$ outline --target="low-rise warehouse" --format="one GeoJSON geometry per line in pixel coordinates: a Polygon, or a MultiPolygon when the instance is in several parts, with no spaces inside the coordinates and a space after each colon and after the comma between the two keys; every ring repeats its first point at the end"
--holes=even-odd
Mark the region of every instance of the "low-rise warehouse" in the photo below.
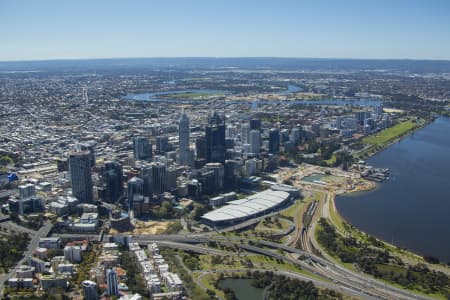
{"type": "Polygon", "coordinates": [[[290,193],[283,191],[275,191],[270,189],[255,194],[246,198],[228,202],[228,205],[207,213],[201,217],[204,223],[214,226],[232,225],[256,217],[264,215],[278,209],[288,202],[290,198],[290,193]]]}

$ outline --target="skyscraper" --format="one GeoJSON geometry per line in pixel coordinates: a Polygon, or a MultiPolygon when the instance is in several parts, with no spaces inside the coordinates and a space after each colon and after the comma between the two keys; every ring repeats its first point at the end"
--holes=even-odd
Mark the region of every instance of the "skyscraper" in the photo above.
{"type": "Polygon", "coordinates": [[[35,185],[34,185],[30,183],[27,184],[18,186],[19,192],[19,196],[20,200],[26,200],[28,199],[36,196],[36,192],[35,185]]]}
{"type": "Polygon", "coordinates": [[[196,155],[198,159],[206,159],[206,138],[202,136],[198,138],[197,138],[195,143],[196,151],[196,155]]]}
{"type": "Polygon", "coordinates": [[[107,269],[106,273],[107,287],[107,294],[110,296],[117,296],[119,295],[118,286],[117,272],[113,269],[107,269]]]}
{"type": "Polygon", "coordinates": [[[224,182],[224,165],[220,163],[207,163],[205,166],[206,169],[213,170],[214,172],[215,187],[216,191],[220,191],[223,190],[224,182]]]}
{"type": "Polygon", "coordinates": [[[88,151],[89,153],[89,158],[91,167],[95,166],[95,145],[96,145],[95,141],[87,141],[89,142],[85,142],[78,145],[79,150],[84,151],[88,151]]]}
{"type": "Polygon", "coordinates": [[[257,130],[261,131],[261,120],[259,119],[251,119],[249,125],[250,123],[250,130],[257,130]]]}
{"type": "Polygon", "coordinates": [[[143,200],[144,181],[140,178],[136,177],[134,177],[128,181],[128,202],[131,208],[133,204],[133,202],[138,201],[142,202],[143,200]]]}
{"type": "Polygon", "coordinates": [[[80,201],[85,203],[89,203],[93,201],[93,187],[91,175],[91,157],[89,151],[81,151],[79,152],[72,152],[69,156],[69,167],[71,179],[72,187],[72,194],[80,201]]]}
{"type": "Polygon", "coordinates": [[[84,299],[87,300],[98,300],[97,285],[95,282],[88,280],[86,280],[82,282],[83,291],[84,299]]]}
{"type": "Polygon", "coordinates": [[[179,123],[179,161],[180,165],[189,165],[193,162],[190,162],[190,153],[189,144],[190,136],[189,119],[185,112],[183,110],[179,123]]]}
{"type": "Polygon", "coordinates": [[[225,160],[226,149],[225,134],[225,122],[216,112],[212,117],[210,117],[207,125],[205,130],[206,148],[206,156],[207,162],[219,162],[224,164],[225,160]]]}
{"type": "Polygon", "coordinates": [[[151,164],[147,164],[142,166],[141,167],[140,173],[139,177],[142,178],[143,182],[143,195],[146,197],[152,197],[153,189],[153,175],[152,166],[151,164]]]}
{"type": "Polygon", "coordinates": [[[250,131],[250,137],[251,153],[259,153],[261,146],[261,135],[259,130],[254,129],[250,131]]]}
{"type": "Polygon", "coordinates": [[[123,171],[122,167],[120,163],[116,161],[106,161],[102,166],[100,170],[101,180],[104,191],[102,196],[105,201],[112,203],[114,203],[118,201],[122,195],[123,191],[123,171]]]}
{"type": "Polygon", "coordinates": [[[138,160],[146,160],[151,158],[152,156],[152,147],[148,140],[144,137],[140,136],[133,138],[133,142],[134,158],[138,160]]]}
{"type": "Polygon", "coordinates": [[[242,144],[245,144],[249,143],[250,126],[249,123],[243,123],[241,126],[241,140],[242,144]]]}
{"type": "Polygon", "coordinates": [[[279,152],[280,141],[280,137],[278,129],[274,128],[271,128],[269,132],[269,152],[275,154],[279,152]]]}
{"type": "Polygon", "coordinates": [[[160,194],[166,191],[167,187],[166,169],[166,165],[165,164],[160,162],[157,162],[152,165],[153,190],[156,194],[160,194]]]}
{"type": "Polygon", "coordinates": [[[169,141],[168,136],[157,136],[155,141],[156,145],[156,152],[158,155],[162,155],[167,152],[172,150],[171,144],[169,144],[169,141]]]}

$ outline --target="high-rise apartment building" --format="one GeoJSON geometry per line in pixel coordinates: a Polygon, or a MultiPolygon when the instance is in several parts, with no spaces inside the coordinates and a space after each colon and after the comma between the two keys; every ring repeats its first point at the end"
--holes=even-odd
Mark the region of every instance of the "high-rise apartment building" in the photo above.
{"type": "Polygon", "coordinates": [[[117,296],[119,295],[118,284],[118,280],[116,271],[113,269],[107,269],[106,273],[107,287],[107,294],[110,296],[117,296]]]}
{"type": "Polygon", "coordinates": [[[83,295],[85,300],[96,300],[100,297],[98,297],[97,289],[97,285],[95,282],[88,280],[86,280],[82,282],[83,291],[83,295]]]}
{"type": "Polygon", "coordinates": [[[77,198],[81,202],[85,203],[89,203],[93,202],[93,186],[91,174],[91,157],[89,151],[81,151],[79,152],[72,152],[69,156],[69,167],[71,179],[72,188],[72,192],[73,196],[77,198]]]}

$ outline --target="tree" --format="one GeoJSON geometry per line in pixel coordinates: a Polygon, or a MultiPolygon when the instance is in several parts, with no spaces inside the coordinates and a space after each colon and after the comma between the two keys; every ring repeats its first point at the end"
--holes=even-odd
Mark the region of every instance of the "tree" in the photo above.
{"type": "Polygon", "coordinates": [[[6,155],[2,155],[4,156],[0,156],[0,166],[6,166],[14,164],[14,162],[12,158],[6,155]]]}

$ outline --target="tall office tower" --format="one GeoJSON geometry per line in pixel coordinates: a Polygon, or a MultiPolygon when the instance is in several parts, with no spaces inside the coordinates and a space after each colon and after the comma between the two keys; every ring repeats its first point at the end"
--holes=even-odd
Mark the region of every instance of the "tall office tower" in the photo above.
{"type": "Polygon", "coordinates": [[[133,142],[134,158],[138,160],[146,160],[151,159],[152,155],[152,146],[149,141],[145,137],[139,136],[133,138],[133,142]]]}
{"type": "Polygon", "coordinates": [[[29,183],[29,184],[22,185],[18,187],[19,191],[19,199],[14,197],[9,199],[8,202],[10,211],[16,213],[20,215],[24,215],[29,214],[35,212],[42,211],[44,207],[44,202],[42,198],[36,197],[35,185],[29,183]]]}
{"type": "Polygon", "coordinates": [[[155,141],[156,145],[156,152],[158,155],[162,155],[168,151],[171,151],[172,149],[169,143],[169,140],[167,136],[157,136],[155,141]]]}
{"type": "MultiPolygon", "coordinates": [[[[282,129],[280,132],[280,143],[284,144],[284,143],[289,141],[289,130],[287,129],[282,129]]],[[[320,134],[320,127],[318,133],[320,134]]]]}
{"type": "Polygon", "coordinates": [[[188,165],[192,164],[191,159],[189,145],[190,136],[189,119],[183,110],[179,123],[179,164],[182,165],[188,165]]]}
{"type": "Polygon", "coordinates": [[[130,206],[131,208],[134,201],[143,201],[144,182],[142,178],[134,177],[129,180],[128,185],[127,193],[128,197],[128,202],[130,206]]]}
{"type": "Polygon", "coordinates": [[[91,157],[89,151],[82,151],[80,152],[74,152],[70,153],[69,158],[69,167],[71,179],[72,188],[72,192],[73,196],[77,198],[80,202],[89,203],[93,202],[93,185],[91,175],[91,157]]]}
{"type": "Polygon", "coordinates": [[[197,138],[195,143],[196,149],[196,153],[197,159],[206,159],[206,138],[202,136],[202,137],[197,138]]]}
{"type": "Polygon", "coordinates": [[[271,128],[269,132],[269,152],[275,154],[279,152],[280,144],[280,137],[278,129],[274,128],[271,128]]]}
{"type": "Polygon", "coordinates": [[[235,160],[226,160],[224,168],[224,188],[227,189],[231,189],[237,187],[239,182],[241,178],[241,173],[242,167],[239,161],[235,160]]]}
{"type": "Polygon", "coordinates": [[[160,162],[157,162],[152,165],[152,169],[153,189],[154,193],[159,194],[160,194],[166,191],[167,189],[166,167],[166,165],[160,162]]]}
{"type": "Polygon", "coordinates": [[[166,190],[168,191],[172,191],[175,189],[176,189],[177,184],[176,183],[177,178],[179,175],[179,171],[173,166],[168,166],[170,167],[166,168],[166,190]]]}
{"type": "Polygon", "coordinates": [[[342,127],[342,118],[341,116],[337,116],[336,119],[336,129],[341,129],[342,127]]]}
{"type": "Polygon", "coordinates": [[[244,144],[248,144],[249,142],[250,129],[250,125],[247,123],[243,123],[241,126],[241,143],[244,144]]]}
{"type": "Polygon", "coordinates": [[[106,273],[107,287],[107,294],[110,296],[117,296],[119,295],[118,284],[117,274],[115,270],[113,269],[107,269],[106,273]]]}
{"type": "Polygon", "coordinates": [[[303,132],[301,126],[297,126],[292,129],[291,134],[289,138],[292,142],[296,145],[300,142],[303,136],[303,132]]]}
{"type": "Polygon", "coordinates": [[[142,178],[143,182],[143,195],[146,197],[152,197],[153,189],[153,172],[151,163],[146,165],[143,165],[141,168],[139,177],[142,178]]]}
{"type": "Polygon", "coordinates": [[[96,160],[95,153],[95,145],[96,145],[95,141],[90,141],[82,143],[81,142],[78,146],[78,149],[82,151],[88,151],[89,153],[90,166],[92,167],[95,166],[95,158],[96,160]]]}
{"type": "Polygon", "coordinates": [[[224,182],[224,165],[220,163],[207,163],[205,166],[206,169],[214,171],[214,176],[215,184],[216,191],[220,191],[223,190],[224,182]]]}
{"type": "Polygon", "coordinates": [[[206,146],[206,158],[207,162],[219,162],[223,164],[225,161],[226,150],[225,133],[225,122],[217,113],[213,113],[215,114],[210,118],[205,130],[206,146]]]}
{"type": "Polygon", "coordinates": [[[35,185],[28,183],[29,184],[21,185],[18,187],[19,191],[19,199],[22,200],[26,200],[36,196],[35,185]]]}
{"type": "Polygon", "coordinates": [[[95,282],[88,280],[84,280],[82,283],[84,299],[87,300],[96,300],[100,297],[98,297],[97,289],[97,285],[95,282]]]}
{"type": "Polygon", "coordinates": [[[261,136],[260,131],[255,129],[250,131],[250,137],[251,153],[259,153],[261,146],[261,136]]]}
{"type": "Polygon", "coordinates": [[[119,162],[115,161],[106,161],[102,166],[99,173],[100,173],[101,181],[103,189],[103,193],[102,197],[106,202],[113,203],[117,202],[121,197],[123,193],[124,188],[123,187],[123,171],[122,166],[119,162]]]}
{"type": "Polygon", "coordinates": [[[233,139],[235,138],[236,134],[236,127],[234,126],[230,126],[226,128],[226,138],[233,139]]]}
{"type": "Polygon", "coordinates": [[[251,119],[250,122],[250,130],[257,130],[261,131],[261,120],[259,119],[251,119]]]}

